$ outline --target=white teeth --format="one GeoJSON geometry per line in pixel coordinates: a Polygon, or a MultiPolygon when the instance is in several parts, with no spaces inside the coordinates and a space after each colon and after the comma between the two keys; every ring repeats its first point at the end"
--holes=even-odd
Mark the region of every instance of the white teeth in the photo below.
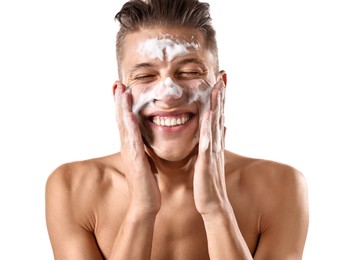
{"type": "Polygon", "coordinates": [[[152,118],[152,122],[157,125],[162,126],[166,126],[168,127],[182,125],[186,123],[189,119],[189,116],[187,115],[183,115],[179,117],[165,117],[155,116],[152,118]]]}

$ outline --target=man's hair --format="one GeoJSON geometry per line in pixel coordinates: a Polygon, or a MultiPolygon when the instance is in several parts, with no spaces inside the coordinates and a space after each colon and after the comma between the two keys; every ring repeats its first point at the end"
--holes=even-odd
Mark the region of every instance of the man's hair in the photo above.
{"type": "Polygon", "coordinates": [[[216,74],[218,71],[218,53],[216,39],[216,33],[211,23],[210,8],[208,3],[199,2],[198,0],[130,0],[124,4],[120,11],[116,14],[115,18],[120,24],[120,28],[117,34],[116,43],[116,52],[119,71],[119,76],[121,76],[120,71],[121,62],[123,58],[124,40],[127,34],[132,32],[136,32],[142,29],[165,27],[183,27],[197,29],[202,32],[206,46],[213,54],[215,58],[214,68],[216,74]]]}

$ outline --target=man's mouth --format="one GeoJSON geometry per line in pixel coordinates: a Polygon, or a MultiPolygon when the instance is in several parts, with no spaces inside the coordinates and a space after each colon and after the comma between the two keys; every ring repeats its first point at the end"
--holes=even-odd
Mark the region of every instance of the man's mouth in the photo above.
{"type": "Polygon", "coordinates": [[[151,122],[159,126],[173,127],[183,125],[185,124],[192,118],[193,114],[189,113],[190,114],[186,113],[188,114],[184,114],[172,116],[153,116],[149,118],[151,122]]]}

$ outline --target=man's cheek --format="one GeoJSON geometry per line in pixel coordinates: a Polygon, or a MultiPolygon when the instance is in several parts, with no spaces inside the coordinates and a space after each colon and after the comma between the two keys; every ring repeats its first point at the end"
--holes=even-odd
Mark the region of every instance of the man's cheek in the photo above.
{"type": "Polygon", "coordinates": [[[189,86],[188,104],[189,103],[197,102],[195,103],[199,104],[200,115],[201,113],[202,115],[202,111],[206,111],[210,108],[211,98],[211,93],[213,88],[210,84],[203,80],[202,80],[195,82],[189,86]]]}
{"type": "Polygon", "coordinates": [[[154,100],[154,94],[152,90],[152,88],[147,88],[133,87],[127,89],[132,95],[133,101],[132,112],[137,116],[139,116],[139,112],[146,106],[154,100]]]}
{"type": "Polygon", "coordinates": [[[210,99],[212,88],[213,87],[204,80],[181,82],[177,83],[173,82],[171,78],[168,77],[163,81],[157,83],[153,85],[148,85],[144,87],[139,86],[130,88],[127,89],[132,93],[133,101],[133,105],[132,109],[133,113],[137,116],[142,109],[147,106],[154,106],[154,100],[177,99],[184,98],[186,104],[198,103],[200,111],[209,109],[210,105],[210,99]]]}

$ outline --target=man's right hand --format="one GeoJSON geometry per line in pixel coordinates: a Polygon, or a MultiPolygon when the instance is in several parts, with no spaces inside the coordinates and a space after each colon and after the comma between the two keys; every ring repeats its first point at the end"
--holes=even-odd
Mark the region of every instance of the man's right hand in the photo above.
{"type": "Polygon", "coordinates": [[[145,217],[151,215],[156,215],[160,209],[161,203],[160,193],[156,178],[152,172],[148,159],[148,157],[145,152],[144,145],[136,117],[135,116],[132,111],[133,102],[131,93],[127,91],[125,85],[118,81],[114,85],[114,95],[116,106],[116,114],[120,137],[121,151],[121,155],[124,169],[124,173],[127,181],[130,195],[130,204],[128,210],[128,214],[130,214],[134,217],[145,217]]]}

